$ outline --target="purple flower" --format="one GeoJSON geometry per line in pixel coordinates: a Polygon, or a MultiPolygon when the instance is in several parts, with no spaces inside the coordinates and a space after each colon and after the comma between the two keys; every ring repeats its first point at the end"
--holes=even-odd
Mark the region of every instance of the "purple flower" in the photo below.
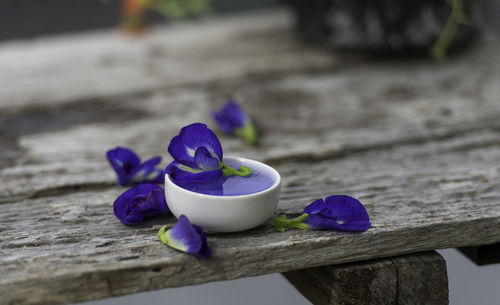
{"type": "Polygon", "coordinates": [[[257,142],[257,133],[255,128],[250,118],[246,113],[234,100],[230,99],[226,103],[223,108],[213,113],[214,119],[221,130],[228,134],[236,135],[244,140],[249,145],[255,145],[257,142]]]}
{"type": "Polygon", "coordinates": [[[120,195],[115,201],[113,206],[116,217],[120,219],[120,221],[126,225],[138,225],[147,219],[168,214],[170,212],[166,202],[164,190],[160,187],[154,184],[140,184],[129,189],[120,195]]]}
{"type": "Polygon", "coordinates": [[[150,183],[162,183],[164,180],[163,170],[155,168],[161,161],[161,157],[155,157],[148,160],[141,164],[140,158],[130,149],[121,147],[117,147],[117,148],[110,150],[106,154],[107,158],[117,175],[118,181],[121,186],[143,183],[145,182],[150,183]]]}
{"type": "Polygon", "coordinates": [[[168,165],[165,171],[174,181],[184,183],[205,183],[221,177],[223,175],[241,175],[243,176],[251,174],[250,168],[240,168],[240,171],[234,170],[222,161],[223,154],[222,147],[216,135],[205,124],[199,123],[195,123],[182,128],[179,134],[172,139],[167,150],[175,160],[168,165]]]}
{"type": "Polygon", "coordinates": [[[303,213],[309,214],[309,216],[305,222],[310,228],[318,230],[327,229],[350,231],[365,231],[370,227],[370,223],[368,213],[360,201],[352,197],[344,195],[333,195],[322,199],[318,199],[306,207],[303,213]]]}
{"type": "Polygon", "coordinates": [[[326,198],[317,200],[313,202],[305,208],[302,215],[294,219],[288,220],[284,215],[274,219],[274,226],[277,231],[283,232],[288,228],[310,229],[317,230],[336,230],[356,232],[364,231],[370,228],[370,223],[368,213],[360,201],[352,197],[344,195],[333,195],[326,198]]]}
{"type": "Polygon", "coordinates": [[[174,180],[188,182],[206,182],[222,176],[222,167],[221,162],[223,155],[221,144],[215,134],[205,124],[195,123],[182,128],[179,134],[172,139],[168,147],[169,152],[175,160],[165,170],[174,180]]]}
{"type": "Polygon", "coordinates": [[[168,246],[180,251],[193,255],[200,258],[211,258],[211,249],[208,247],[206,235],[202,228],[196,225],[191,224],[189,220],[185,215],[181,215],[176,225],[165,232],[166,226],[163,226],[158,232],[159,239],[168,246]]]}

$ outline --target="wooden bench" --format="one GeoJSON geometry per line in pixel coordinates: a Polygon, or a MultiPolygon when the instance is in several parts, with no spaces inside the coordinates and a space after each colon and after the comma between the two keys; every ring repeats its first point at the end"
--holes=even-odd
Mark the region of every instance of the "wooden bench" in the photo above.
{"type": "Polygon", "coordinates": [[[307,46],[294,39],[287,14],[278,11],[181,24],[154,29],[148,36],[133,39],[111,31],[0,44],[0,265],[0,304],[61,304],[128,294],[136,292],[281,272],[315,304],[447,304],[447,280],[444,259],[430,250],[485,245],[500,242],[500,44],[484,41],[443,65],[427,59],[400,59],[377,61],[307,46]],[[103,154],[116,145],[131,147],[145,158],[160,155],[169,163],[166,145],[182,126],[196,121],[211,123],[211,112],[229,96],[235,96],[255,119],[261,133],[261,146],[248,149],[239,140],[220,135],[225,154],[246,156],[266,162],[277,169],[284,179],[278,214],[297,215],[312,200],[332,194],[350,194],[363,201],[371,217],[373,227],[362,234],[292,230],[280,234],[274,231],[270,222],[246,233],[208,235],[214,258],[203,261],[173,250],[160,243],[155,234],[162,225],[174,225],[174,216],[153,220],[138,227],[125,227],[113,216],[112,202],[125,189],[115,186],[116,179],[103,154]]]}

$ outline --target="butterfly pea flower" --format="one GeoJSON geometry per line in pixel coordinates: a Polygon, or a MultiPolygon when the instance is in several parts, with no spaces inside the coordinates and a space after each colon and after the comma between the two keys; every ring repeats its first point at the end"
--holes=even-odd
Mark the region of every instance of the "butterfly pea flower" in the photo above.
{"type": "Polygon", "coordinates": [[[359,232],[364,231],[370,228],[370,223],[368,214],[365,208],[360,201],[352,197],[344,195],[333,195],[322,199],[318,199],[307,206],[304,210],[302,215],[294,219],[287,220],[284,215],[274,219],[274,227],[276,231],[283,232],[288,228],[320,230],[335,230],[355,232],[359,232]]]}
{"type": "Polygon", "coordinates": [[[168,246],[180,251],[193,255],[200,258],[211,258],[211,249],[208,247],[206,235],[203,229],[199,226],[193,225],[185,215],[181,215],[178,220],[175,226],[168,230],[166,230],[166,226],[163,226],[158,232],[159,239],[168,246]]]}
{"type": "Polygon", "coordinates": [[[116,173],[118,179],[118,183],[122,186],[144,183],[163,183],[164,179],[163,170],[156,168],[156,167],[161,161],[161,157],[154,157],[142,163],[139,157],[131,149],[120,147],[108,151],[106,155],[109,162],[116,173]]]}
{"type": "Polygon", "coordinates": [[[249,116],[234,100],[230,99],[226,103],[223,108],[213,113],[213,116],[217,124],[222,131],[228,134],[235,135],[241,138],[249,145],[255,145],[257,142],[257,133],[255,128],[249,116]]]}
{"type": "Polygon", "coordinates": [[[222,147],[215,133],[204,124],[200,123],[193,123],[193,124],[183,127],[178,135],[172,138],[168,147],[168,151],[175,160],[168,165],[165,171],[174,181],[182,183],[205,183],[224,176],[235,175],[246,176],[252,173],[251,169],[247,167],[241,167],[237,170],[230,167],[223,161],[223,154],[222,147]]]}
{"type": "Polygon", "coordinates": [[[115,201],[113,205],[115,215],[124,225],[137,225],[150,218],[165,215],[171,213],[166,202],[164,190],[160,187],[154,184],[140,184],[129,189],[120,195],[115,201]]]}

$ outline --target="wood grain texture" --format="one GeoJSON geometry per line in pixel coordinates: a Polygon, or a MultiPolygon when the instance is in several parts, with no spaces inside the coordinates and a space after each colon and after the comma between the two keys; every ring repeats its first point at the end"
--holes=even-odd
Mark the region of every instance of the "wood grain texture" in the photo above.
{"type": "Polygon", "coordinates": [[[378,258],[435,249],[488,244],[500,242],[500,129],[499,44],[484,42],[447,65],[421,60],[370,61],[356,57],[333,54],[298,44],[286,29],[286,18],[281,14],[267,13],[158,30],[142,40],[132,42],[103,32],[72,38],[65,37],[0,45],[0,139],[3,143],[0,170],[0,304],[54,304],[81,301],[167,287],[171,287],[378,258]],[[152,220],[136,228],[123,227],[112,213],[112,202],[124,189],[115,186],[116,180],[104,157],[105,151],[117,145],[133,148],[144,158],[162,154],[168,163],[166,145],[182,126],[197,121],[211,123],[210,114],[229,95],[235,95],[256,120],[262,138],[259,146],[247,149],[239,140],[220,134],[225,155],[239,155],[265,161],[277,169],[283,177],[283,190],[277,214],[297,215],[311,200],[333,194],[348,194],[358,197],[366,206],[374,226],[363,234],[294,231],[275,233],[269,223],[245,233],[209,235],[214,258],[205,262],[164,247],[156,238],[156,232],[163,224],[174,225],[173,216],[152,220]],[[115,68],[99,64],[107,60],[114,61],[115,68]]]}
{"type": "Polygon", "coordinates": [[[497,187],[500,177],[497,168],[491,168],[491,164],[499,164],[500,150],[495,144],[488,148],[474,146],[478,138],[494,138],[497,144],[500,134],[489,132],[425,144],[409,145],[384,150],[355,153],[345,157],[314,162],[287,162],[274,165],[283,176],[283,192],[278,213],[286,213],[293,217],[313,199],[334,193],[355,195],[366,205],[373,224],[371,229],[361,234],[348,234],[336,232],[313,232],[292,230],[285,233],[273,232],[270,222],[251,231],[235,234],[209,235],[209,242],[215,257],[208,261],[198,260],[165,247],[156,238],[155,234],[162,224],[174,225],[175,220],[171,217],[153,220],[135,228],[127,228],[117,221],[111,211],[112,202],[123,189],[88,190],[24,200],[0,205],[2,273],[7,275],[0,280],[0,291],[6,303],[49,304],[97,298],[165,287],[179,286],[310,267],[356,261],[426,250],[493,243],[500,240],[500,207],[497,187]],[[67,287],[69,281],[76,286],[67,287]]]}
{"type": "Polygon", "coordinates": [[[327,266],[291,271],[284,273],[285,277],[307,298],[315,305],[441,305],[448,304],[448,281],[445,261],[437,252],[432,251],[363,262],[332,266],[327,266]]]}

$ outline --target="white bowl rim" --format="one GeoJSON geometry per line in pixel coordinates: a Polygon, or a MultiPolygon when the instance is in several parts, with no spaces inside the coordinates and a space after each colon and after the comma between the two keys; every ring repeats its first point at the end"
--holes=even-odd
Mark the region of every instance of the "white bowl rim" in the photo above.
{"type": "Polygon", "coordinates": [[[169,184],[174,188],[175,188],[179,191],[201,198],[205,198],[225,200],[230,200],[248,198],[259,196],[267,192],[271,192],[280,186],[281,182],[281,177],[278,171],[272,167],[262,162],[254,160],[247,158],[235,156],[225,156],[222,160],[226,159],[235,160],[242,162],[251,162],[256,163],[268,169],[273,175],[275,179],[274,183],[270,187],[258,192],[248,194],[240,195],[230,195],[226,196],[220,195],[215,195],[205,194],[199,193],[185,189],[179,186],[173,182],[168,174],[165,174],[165,183],[169,184]]]}

